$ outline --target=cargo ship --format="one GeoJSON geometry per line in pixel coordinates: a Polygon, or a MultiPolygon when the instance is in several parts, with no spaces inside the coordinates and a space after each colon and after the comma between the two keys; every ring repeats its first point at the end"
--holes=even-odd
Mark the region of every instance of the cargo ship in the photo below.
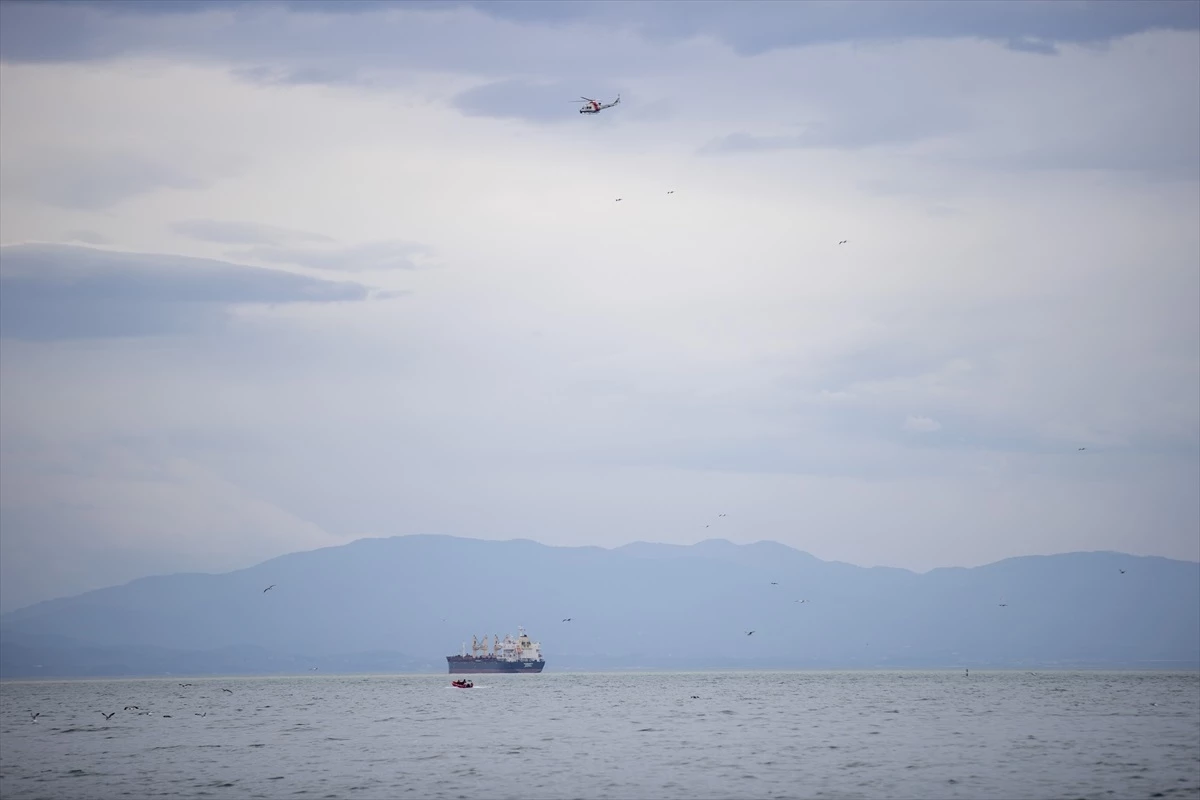
{"type": "Polygon", "coordinates": [[[490,647],[485,634],[481,642],[473,635],[470,655],[467,654],[465,641],[460,655],[447,655],[449,674],[518,673],[541,673],[545,665],[539,643],[531,641],[523,628],[519,626],[519,636],[515,639],[509,634],[502,640],[496,634],[490,647]]]}

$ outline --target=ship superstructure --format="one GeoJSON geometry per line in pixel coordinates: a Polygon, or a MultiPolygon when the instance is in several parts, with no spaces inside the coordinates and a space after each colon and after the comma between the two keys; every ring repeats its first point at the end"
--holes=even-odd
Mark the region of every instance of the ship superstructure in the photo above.
{"type": "Polygon", "coordinates": [[[523,628],[519,627],[519,635],[515,639],[509,634],[502,640],[495,634],[490,647],[486,635],[480,640],[476,636],[472,636],[471,655],[467,654],[465,641],[460,655],[447,656],[449,674],[510,673],[540,673],[546,664],[541,652],[540,643],[532,641],[523,628]]]}

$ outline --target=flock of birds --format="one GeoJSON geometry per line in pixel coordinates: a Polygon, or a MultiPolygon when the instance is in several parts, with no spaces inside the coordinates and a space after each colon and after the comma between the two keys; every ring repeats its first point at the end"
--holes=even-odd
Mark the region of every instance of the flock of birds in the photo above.
{"type": "MultiPolygon", "coordinates": [[[[130,704],[123,707],[123,712],[135,712],[135,716],[152,716],[155,712],[143,709],[139,706],[130,704]]],[[[106,712],[102,710],[96,711],[103,716],[106,722],[111,721],[118,712],[116,711],[106,712]]],[[[38,723],[41,713],[30,709],[28,712],[32,723],[38,723]]],[[[194,683],[179,683],[178,686],[182,689],[194,687],[194,683]]],[[[207,710],[200,712],[193,712],[195,716],[203,718],[207,716],[207,710]]],[[[221,686],[220,691],[233,695],[233,690],[221,686]]],[[[173,718],[173,714],[161,714],[162,718],[169,719],[173,718]]],[[[243,712],[242,708],[236,708],[236,712],[243,712]]],[[[200,699],[207,699],[205,696],[200,699]]]]}

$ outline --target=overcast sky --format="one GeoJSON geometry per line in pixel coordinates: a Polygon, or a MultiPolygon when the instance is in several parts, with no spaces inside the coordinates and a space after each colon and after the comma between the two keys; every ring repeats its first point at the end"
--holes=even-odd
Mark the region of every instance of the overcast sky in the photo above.
{"type": "Polygon", "coordinates": [[[1100,549],[1200,560],[1200,3],[1191,2],[837,3],[303,3],[79,2],[0,5],[0,470],[0,609],[164,572],[238,569],[279,554],[377,536],[429,533],[609,546],[635,541],[776,540],[828,559],[923,570],[1027,554],[1100,549]],[[577,114],[576,97],[612,99],[622,104],[593,116],[577,114]]]}

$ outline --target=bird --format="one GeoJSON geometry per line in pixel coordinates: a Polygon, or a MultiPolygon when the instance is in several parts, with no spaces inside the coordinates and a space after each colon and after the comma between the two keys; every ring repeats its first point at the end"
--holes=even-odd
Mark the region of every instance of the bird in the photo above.
{"type": "Polygon", "coordinates": [[[1120,574],[1125,574],[1126,572],[1127,571],[1123,569],[1119,569],[1120,574]]]}
{"type": "Polygon", "coordinates": [[[561,621],[565,622],[569,622],[572,621],[572,618],[565,618],[561,621]]]}
{"type": "Polygon", "coordinates": [[[1001,603],[1000,602],[999,607],[1006,607],[1007,605],[1007,603],[1001,603]]]}
{"type": "Polygon", "coordinates": [[[771,585],[778,585],[778,582],[774,581],[773,581],[769,583],[771,583],[771,585]]]}
{"type": "Polygon", "coordinates": [[[749,636],[753,635],[756,632],[753,630],[746,632],[746,635],[749,636]]]}
{"type": "Polygon", "coordinates": [[[842,240],[838,242],[839,245],[844,244],[848,242],[848,240],[842,240]]]}
{"type": "Polygon", "coordinates": [[[669,195],[674,194],[674,190],[668,190],[667,193],[669,195]]]}
{"type": "Polygon", "coordinates": [[[220,690],[224,692],[231,693],[232,695],[232,690],[231,690],[227,688],[223,688],[220,690]]]}
{"type": "Polygon", "coordinates": [[[1081,447],[1077,448],[1077,451],[1085,451],[1086,449],[1086,447],[1081,447]]]}
{"type": "Polygon", "coordinates": [[[799,604],[807,603],[807,599],[801,599],[793,601],[796,603],[801,603],[799,604]]]}
{"type": "Polygon", "coordinates": [[[691,699],[699,699],[699,696],[697,695],[693,695],[692,694],[691,699]]]}
{"type": "Polygon", "coordinates": [[[622,198],[619,197],[615,199],[615,202],[621,202],[622,198]]]}
{"type": "Polygon", "coordinates": [[[125,712],[126,711],[133,710],[139,710],[139,707],[134,705],[135,706],[128,706],[124,707],[125,712]]]}
{"type": "Polygon", "coordinates": [[[31,721],[35,723],[37,722],[37,718],[40,716],[40,712],[36,713],[30,711],[31,721]]]}
{"type": "Polygon", "coordinates": [[[115,712],[106,713],[101,711],[97,712],[100,713],[105,717],[106,721],[110,720],[113,715],[114,717],[115,713],[115,712]]]}
{"type": "Polygon", "coordinates": [[[195,712],[195,715],[198,716],[205,717],[207,712],[202,713],[198,712],[195,712]]]}
{"type": "Polygon", "coordinates": [[[275,584],[272,584],[262,591],[265,593],[269,591],[273,588],[274,588],[275,584]]]}

